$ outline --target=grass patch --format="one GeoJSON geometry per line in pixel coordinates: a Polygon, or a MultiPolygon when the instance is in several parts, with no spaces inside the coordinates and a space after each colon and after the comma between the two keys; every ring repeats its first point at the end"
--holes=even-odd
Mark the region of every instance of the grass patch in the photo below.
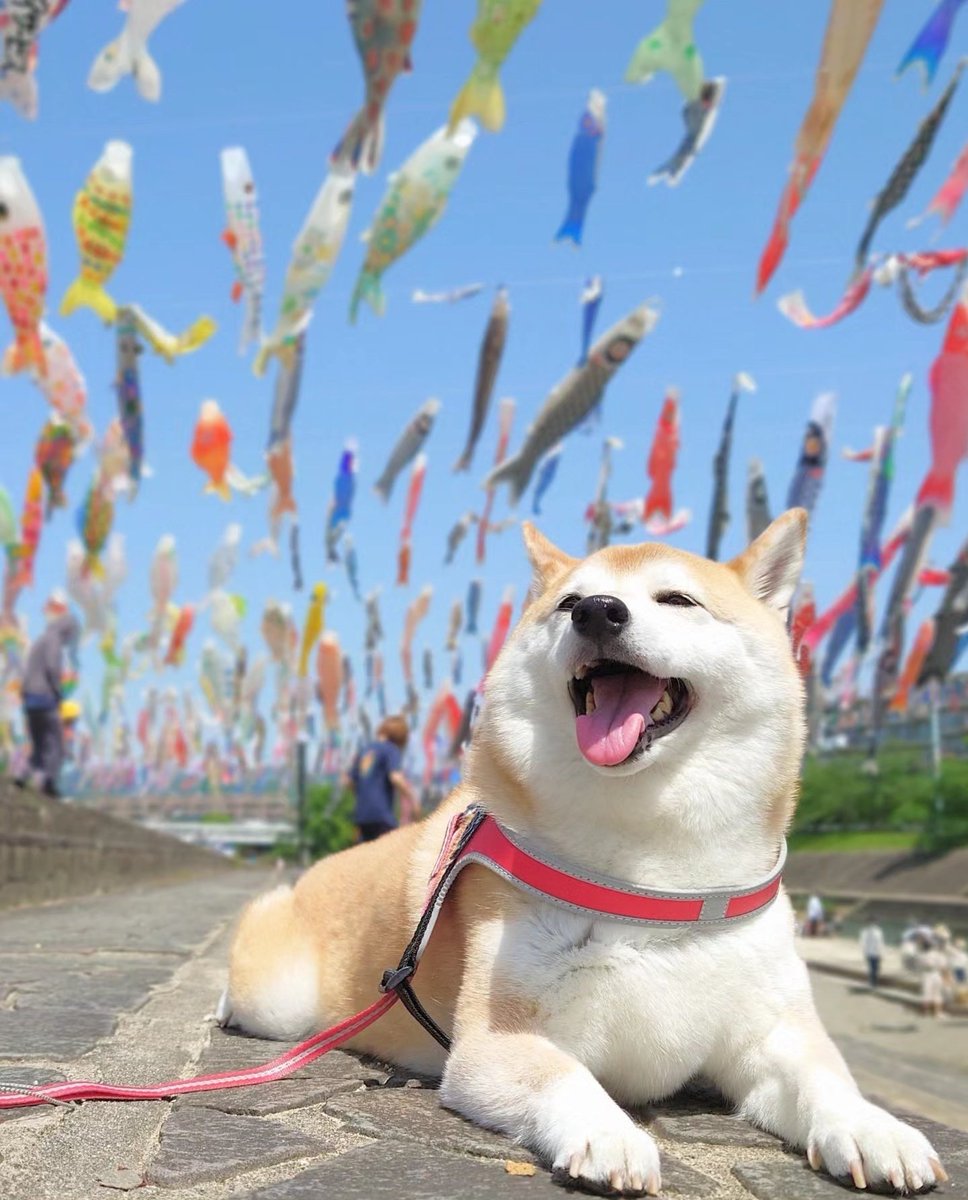
{"type": "Polygon", "coordinates": [[[940,781],[933,780],[926,748],[887,744],[879,754],[877,773],[866,770],[863,755],[851,753],[807,757],[803,768],[800,797],[791,845],[799,849],[892,849],[913,845],[933,852],[968,844],[968,759],[949,757],[943,761],[940,781]],[[876,839],[865,844],[845,840],[855,837],[876,839]],[[899,842],[875,840],[883,837],[905,839],[899,842]],[[821,837],[822,842],[804,842],[806,837],[821,837]]]}
{"type": "Polygon", "coordinates": [[[911,831],[871,830],[867,831],[835,831],[819,833],[793,833],[789,840],[790,851],[848,852],[905,850],[913,848],[918,843],[919,833],[911,831]]]}

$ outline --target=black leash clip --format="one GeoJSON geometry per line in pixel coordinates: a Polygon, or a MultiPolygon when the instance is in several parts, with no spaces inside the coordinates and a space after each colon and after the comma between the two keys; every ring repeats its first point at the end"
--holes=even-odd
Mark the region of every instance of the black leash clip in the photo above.
{"type": "Polygon", "coordinates": [[[414,969],[412,965],[402,964],[395,969],[384,971],[380,985],[381,994],[397,990],[413,975],[414,969]]]}

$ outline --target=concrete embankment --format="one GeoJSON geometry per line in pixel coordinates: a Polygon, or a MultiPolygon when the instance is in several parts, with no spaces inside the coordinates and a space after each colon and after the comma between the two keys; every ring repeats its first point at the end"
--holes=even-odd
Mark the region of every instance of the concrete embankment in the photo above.
{"type": "Polygon", "coordinates": [[[167,881],[232,869],[233,864],[222,856],[101,813],[22,791],[0,780],[0,909],[115,890],[146,881],[167,881]]]}

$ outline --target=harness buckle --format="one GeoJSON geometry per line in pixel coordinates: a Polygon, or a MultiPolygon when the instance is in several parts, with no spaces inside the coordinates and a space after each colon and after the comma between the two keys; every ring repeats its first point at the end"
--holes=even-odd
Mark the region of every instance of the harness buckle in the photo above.
{"type": "Polygon", "coordinates": [[[402,964],[395,969],[384,971],[380,985],[380,992],[385,993],[398,990],[414,973],[414,966],[402,964]]]}

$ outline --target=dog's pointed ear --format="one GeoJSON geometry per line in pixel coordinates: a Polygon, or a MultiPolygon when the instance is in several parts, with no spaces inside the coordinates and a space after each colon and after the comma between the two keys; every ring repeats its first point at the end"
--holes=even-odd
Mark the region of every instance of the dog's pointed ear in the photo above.
{"type": "Polygon", "coordinates": [[[793,508],[776,518],[744,552],[732,560],[729,565],[735,571],[749,591],[759,600],[783,614],[788,610],[802,570],[805,550],[808,516],[803,508],[793,508]]]}
{"type": "Polygon", "coordinates": [[[538,594],[554,580],[579,562],[558,548],[529,521],[524,521],[521,526],[525,546],[533,571],[533,579],[530,596],[538,594]]]}

